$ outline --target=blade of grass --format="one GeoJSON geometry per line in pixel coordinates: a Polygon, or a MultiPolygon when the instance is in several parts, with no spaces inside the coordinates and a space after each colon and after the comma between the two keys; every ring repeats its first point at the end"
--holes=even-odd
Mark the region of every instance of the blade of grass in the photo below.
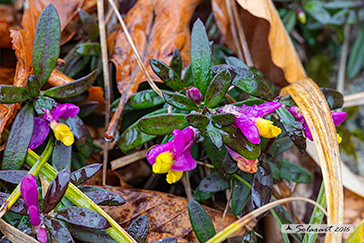
{"type": "Polygon", "coordinates": [[[350,243],[363,242],[364,240],[364,218],[359,225],[356,228],[353,233],[351,233],[349,237],[348,237],[344,243],[350,243]]]}

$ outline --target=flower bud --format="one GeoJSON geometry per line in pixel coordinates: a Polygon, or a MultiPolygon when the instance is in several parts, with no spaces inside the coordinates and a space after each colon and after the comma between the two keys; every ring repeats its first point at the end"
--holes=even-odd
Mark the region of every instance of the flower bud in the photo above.
{"type": "Polygon", "coordinates": [[[198,88],[194,87],[192,88],[191,88],[187,91],[187,95],[194,103],[199,104],[202,102],[203,98],[203,97],[198,88]]]}
{"type": "Polygon", "coordinates": [[[301,9],[297,9],[298,18],[299,20],[302,24],[306,24],[307,19],[305,14],[301,9]]]}

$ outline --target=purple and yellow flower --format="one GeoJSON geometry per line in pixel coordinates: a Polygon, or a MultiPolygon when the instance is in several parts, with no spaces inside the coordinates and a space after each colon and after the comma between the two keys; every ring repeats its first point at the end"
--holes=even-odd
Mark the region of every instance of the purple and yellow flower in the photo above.
{"type": "Polygon", "coordinates": [[[262,118],[263,117],[279,108],[282,104],[275,102],[268,102],[263,104],[251,106],[243,105],[239,107],[232,105],[226,105],[218,110],[221,112],[229,113],[234,115],[236,119],[234,125],[240,129],[244,135],[251,143],[255,144],[259,144],[260,140],[259,135],[265,138],[272,138],[277,136],[281,133],[281,129],[278,127],[273,125],[273,122],[262,118]]]}
{"type": "Polygon", "coordinates": [[[187,171],[192,170],[196,167],[196,162],[193,158],[191,154],[191,148],[195,141],[196,135],[196,129],[190,126],[183,130],[175,129],[173,132],[174,138],[169,142],[151,147],[147,152],[147,156],[148,162],[152,165],[152,169],[154,173],[167,173],[166,181],[170,184],[174,183],[180,180],[183,174],[183,171],[187,171]]]}
{"type": "MultiPolygon", "coordinates": [[[[303,114],[302,114],[297,106],[293,106],[288,109],[288,110],[295,118],[300,124],[304,132],[306,137],[312,141],[313,141],[313,138],[308,125],[307,124],[306,120],[304,118],[303,114]]],[[[334,125],[337,126],[339,125],[346,119],[347,115],[345,112],[331,112],[332,117],[334,122],[334,125]]],[[[339,135],[338,133],[337,135],[338,143],[341,143],[342,139],[339,135]]]]}
{"type": "Polygon", "coordinates": [[[257,171],[258,159],[252,160],[247,159],[242,156],[236,152],[226,146],[227,150],[232,158],[236,161],[237,161],[237,165],[240,170],[250,173],[254,173],[257,171]]]}
{"type": "Polygon", "coordinates": [[[37,235],[37,239],[42,243],[48,242],[47,241],[47,233],[45,228],[40,218],[40,212],[38,200],[38,190],[35,177],[31,174],[26,174],[28,175],[24,176],[21,182],[20,189],[22,197],[29,212],[30,220],[31,223],[35,229],[35,231],[37,235]]]}
{"type": "Polygon", "coordinates": [[[31,142],[29,148],[34,149],[41,145],[44,141],[48,135],[50,128],[52,129],[57,140],[61,141],[63,143],[67,146],[73,145],[74,140],[74,136],[69,127],[65,124],[58,121],[58,119],[67,119],[75,116],[78,114],[79,110],[78,106],[71,104],[66,104],[58,104],[52,111],[46,110],[45,111],[46,114],[42,117],[44,118],[36,117],[34,120],[34,129],[31,142]]]}

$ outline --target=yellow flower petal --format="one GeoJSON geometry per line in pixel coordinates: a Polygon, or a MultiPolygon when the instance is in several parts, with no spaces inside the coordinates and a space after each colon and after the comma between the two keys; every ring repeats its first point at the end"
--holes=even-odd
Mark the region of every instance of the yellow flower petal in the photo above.
{"type": "Polygon", "coordinates": [[[174,155],[170,152],[163,152],[157,156],[155,162],[152,167],[154,173],[166,173],[170,171],[172,166],[174,162],[174,155]]]}
{"type": "Polygon", "coordinates": [[[50,124],[55,136],[55,138],[63,143],[67,146],[69,146],[73,144],[74,142],[74,136],[70,129],[67,125],[62,123],[58,123],[54,121],[53,120],[50,124]]]}
{"type": "Polygon", "coordinates": [[[338,143],[339,145],[342,141],[342,139],[340,135],[338,133],[337,136],[338,143]]]}
{"type": "Polygon", "coordinates": [[[183,172],[179,171],[169,170],[167,175],[166,177],[166,181],[170,184],[172,184],[180,180],[183,175],[183,172]]]}
{"type": "Polygon", "coordinates": [[[255,124],[257,127],[259,131],[259,135],[265,138],[272,138],[276,137],[281,133],[281,129],[279,127],[275,126],[274,126],[272,121],[266,120],[261,118],[257,118],[255,122],[255,124]]]}

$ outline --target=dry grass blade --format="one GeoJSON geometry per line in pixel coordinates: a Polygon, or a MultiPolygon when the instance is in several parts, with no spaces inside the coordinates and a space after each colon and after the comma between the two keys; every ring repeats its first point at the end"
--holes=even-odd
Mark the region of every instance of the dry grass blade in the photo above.
{"type": "MultiPolygon", "coordinates": [[[[317,151],[317,155],[319,159],[326,191],[326,197],[328,204],[328,211],[330,216],[335,224],[343,224],[343,188],[342,181],[341,162],[338,144],[336,136],[336,130],[332,118],[331,113],[324,96],[317,85],[310,78],[306,78],[284,88],[283,90],[290,94],[300,109],[305,118],[313,137],[317,151]]],[[[341,242],[342,234],[327,234],[325,242],[341,242]]]]}
{"type": "Polygon", "coordinates": [[[23,243],[39,243],[39,242],[30,236],[20,231],[20,230],[5,222],[4,220],[0,219],[0,229],[6,238],[12,242],[23,243]]]}
{"type": "MultiPolygon", "coordinates": [[[[255,218],[265,212],[277,206],[286,204],[287,203],[295,201],[304,201],[312,204],[316,206],[322,210],[325,214],[330,222],[332,223],[332,221],[328,213],[321,205],[310,199],[299,197],[294,197],[290,198],[287,198],[278,200],[267,204],[247,214],[243,217],[231,224],[222,231],[210,239],[205,243],[218,243],[223,241],[232,234],[249,224],[251,221],[255,220],[255,218]]],[[[252,227],[251,225],[248,226],[252,227]]]]}
{"type": "Polygon", "coordinates": [[[121,157],[110,162],[111,164],[111,169],[114,170],[118,169],[125,166],[135,162],[146,157],[146,154],[147,150],[142,150],[132,154],[121,157]]]}
{"type": "Polygon", "coordinates": [[[364,105],[364,92],[359,92],[361,93],[357,93],[350,95],[348,95],[344,97],[344,101],[343,108],[351,107],[353,106],[364,105]]]}

